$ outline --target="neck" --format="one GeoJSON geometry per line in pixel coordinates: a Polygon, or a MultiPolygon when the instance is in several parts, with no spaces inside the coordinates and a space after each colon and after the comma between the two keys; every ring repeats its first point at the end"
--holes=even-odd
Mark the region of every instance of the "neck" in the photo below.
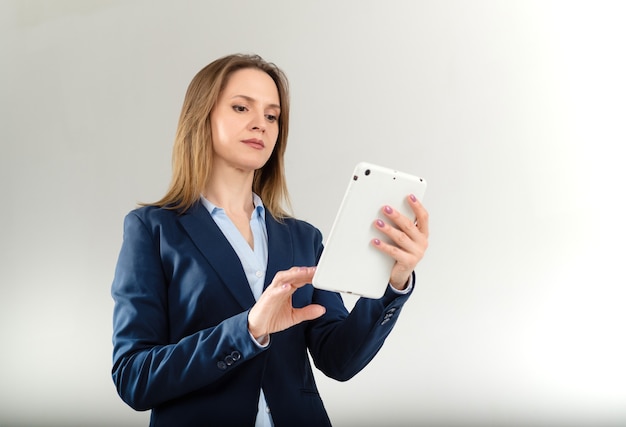
{"type": "Polygon", "coordinates": [[[252,196],[252,184],[254,173],[246,171],[232,169],[227,171],[214,171],[209,178],[203,192],[203,196],[216,205],[231,213],[238,214],[244,213],[248,216],[250,216],[254,208],[252,196]]]}

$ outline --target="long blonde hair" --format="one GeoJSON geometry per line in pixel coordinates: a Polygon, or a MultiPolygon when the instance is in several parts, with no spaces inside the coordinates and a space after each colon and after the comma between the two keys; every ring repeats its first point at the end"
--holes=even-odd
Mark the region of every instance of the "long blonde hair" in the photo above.
{"type": "Polygon", "coordinates": [[[291,216],[283,209],[283,204],[290,205],[284,170],[284,154],[286,149],[289,123],[289,97],[288,82],[284,73],[275,65],[266,61],[257,55],[234,54],[217,59],[198,72],[190,83],[185,96],[174,143],[172,158],[172,178],[168,191],[164,197],[151,205],[177,210],[184,212],[198,201],[211,171],[213,151],[213,141],[211,133],[210,114],[229,78],[236,71],[249,68],[262,70],[270,76],[277,86],[281,111],[278,120],[279,131],[276,144],[270,158],[262,168],[255,171],[252,190],[260,196],[267,210],[277,219],[291,216]]]}

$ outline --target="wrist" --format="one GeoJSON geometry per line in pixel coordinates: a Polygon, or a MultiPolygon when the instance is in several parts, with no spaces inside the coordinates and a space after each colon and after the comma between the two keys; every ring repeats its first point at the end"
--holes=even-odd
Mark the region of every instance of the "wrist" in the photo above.
{"type": "Polygon", "coordinates": [[[262,329],[255,325],[254,319],[254,315],[251,310],[248,314],[248,330],[253,339],[257,341],[258,342],[260,342],[263,337],[267,337],[268,336],[267,332],[263,331],[262,329]]]}

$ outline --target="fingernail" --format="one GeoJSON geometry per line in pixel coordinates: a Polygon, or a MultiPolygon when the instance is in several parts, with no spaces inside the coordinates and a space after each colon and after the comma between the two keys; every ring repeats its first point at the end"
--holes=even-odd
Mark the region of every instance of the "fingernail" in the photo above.
{"type": "Polygon", "coordinates": [[[416,196],[413,193],[412,195],[411,193],[410,198],[412,202],[416,202],[417,200],[416,196]]]}
{"type": "Polygon", "coordinates": [[[391,214],[393,213],[393,209],[389,206],[385,206],[384,209],[384,210],[387,214],[391,214]]]}
{"type": "Polygon", "coordinates": [[[381,228],[384,228],[384,224],[385,225],[383,221],[379,219],[376,220],[376,225],[381,228]]]}
{"type": "Polygon", "coordinates": [[[378,246],[382,243],[381,242],[379,239],[375,238],[374,240],[373,238],[373,243],[377,246],[378,246]]]}

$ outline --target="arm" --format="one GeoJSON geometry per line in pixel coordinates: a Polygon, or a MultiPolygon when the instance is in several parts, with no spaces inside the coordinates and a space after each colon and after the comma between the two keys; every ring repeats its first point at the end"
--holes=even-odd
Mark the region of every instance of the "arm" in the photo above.
{"type": "MultiPolygon", "coordinates": [[[[168,311],[168,281],[162,260],[158,236],[154,236],[138,216],[132,212],[125,218],[124,239],[118,262],[112,287],[112,295],[115,302],[113,322],[113,343],[114,347],[112,376],[119,394],[126,403],[138,410],[146,410],[165,402],[216,382],[229,372],[263,351],[252,340],[248,332],[246,311],[226,319],[213,327],[205,329],[181,339],[177,342],[172,342],[169,335],[171,316],[175,315],[168,311]]],[[[179,314],[182,322],[184,314],[179,314]]]]}
{"type": "Polygon", "coordinates": [[[376,299],[360,298],[349,314],[346,310],[340,295],[327,291],[315,290],[314,302],[326,307],[326,314],[319,319],[310,323],[308,334],[308,346],[314,363],[325,375],[340,381],[345,381],[351,378],[363,369],[373,358],[378,352],[395,324],[401,309],[411,294],[412,290],[405,294],[398,294],[389,286],[382,298],[376,299]]]}
{"type": "Polygon", "coordinates": [[[340,380],[347,380],[363,369],[379,351],[394,325],[402,307],[413,290],[415,281],[414,269],[423,256],[428,244],[428,214],[416,197],[411,194],[407,199],[415,215],[416,220],[411,220],[389,206],[383,208],[384,215],[389,219],[390,223],[377,220],[375,226],[392,239],[393,244],[387,244],[376,238],[372,243],[380,250],[396,260],[390,275],[389,286],[381,299],[376,300],[361,298],[348,316],[339,295],[320,291],[316,291],[313,302],[325,306],[328,313],[320,319],[311,323],[308,343],[315,365],[328,376],[340,380]]]}

